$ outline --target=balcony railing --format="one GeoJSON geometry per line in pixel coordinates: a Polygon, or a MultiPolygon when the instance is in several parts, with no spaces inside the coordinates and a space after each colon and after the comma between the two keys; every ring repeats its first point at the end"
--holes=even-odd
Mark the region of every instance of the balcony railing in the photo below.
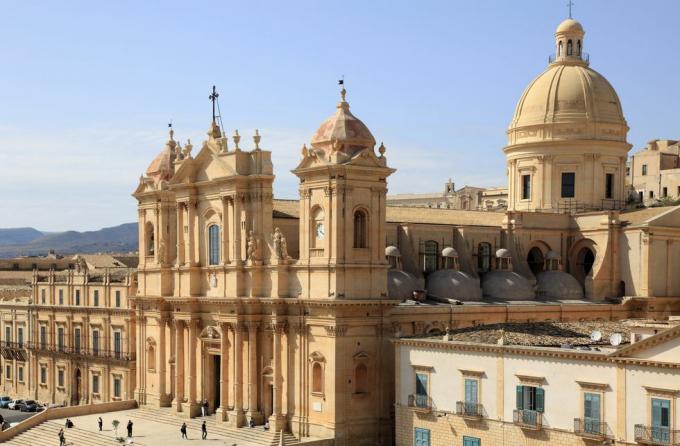
{"type": "Polygon", "coordinates": [[[604,439],[608,434],[608,428],[607,423],[597,420],[578,418],[574,419],[574,433],[579,436],[596,439],[604,439]]]}
{"type": "Polygon", "coordinates": [[[26,343],[22,342],[3,341],[0,345],[0,352],[2,357],[8,360],[13,360],[26,361],[26,343]]]}
{"type": "Polygon", "coordinates": [[[635,441],[642,444],[655,445],[667,445],[676,446],[680,445],[680,430],[672,430],[668,427],[664,427],[640,425],[639,424],[634,426],[635,441]]]}
{"type": "Polygon", "coordinates": [[[523,410],[517,409],[513,411],[513,423],[523,428],[533,429],[537,430],[541,429],[542,425],[542,413],[537,411],[529,410],[523,410]]]}
{"type": "Polygon", "coordinates": [[[415,409],[419,411],[428,412],[432,411],[433,406],[432,403],[432,399],[427,395],[417,394],[413,394],[408,396],[408,406],[415,409]]]}
{"type": "Polygon", "coordinates": [[[560,58],[568,60],[580,59],[586,62],[589,62],[589,54],[585,52],[581,51],[581,53],[579,56],[578,51],[574,50],[573,55],[569,55],[563,54],[561,56],[557,56],[555,53],[549,55],[548,60],[549,58],[549,63],[553,63],[554,62],[558,59],[560,58]]]}
{"type": "Polygon", "coordinates": [[[133,361],[137,358],[135,352],[127,352],[119,350],[90,349],[70,347],[71,346],[58,345],[54,346],[41,343],[33,343],[28,345],[28,348],[39,351],[64,354],[92,358],[97,358],[118,360],[125,361],[133,361]]]}
{"type": "Polygon", "coordinates": [[[468,418],[483,418],[483,408],[481,404],[476,403],[472,402],[458,401],[456,404],[456,414],[463,417],[468,418]]]}

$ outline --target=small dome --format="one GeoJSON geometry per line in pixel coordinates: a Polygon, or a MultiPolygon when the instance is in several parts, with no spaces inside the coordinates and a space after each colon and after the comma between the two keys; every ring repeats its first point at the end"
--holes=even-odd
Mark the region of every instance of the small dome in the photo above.
{"type": "Polygon", "coordinates": [[[561,271],[545,271],[537,274],[537,289],[536,293],[539,297],[557,299],[583,299],[584,295],[583,288],[576,278],[569,274],[561,271]]]}
{"type": "Polygon", "coordinates": [[[496,257],[499,258],[510,258],[512,257],[510,252],[508,249],[502,248],[496,251],[496,257]]]}
{"type": "Polygon", "coordinates": [[[402,300],[412,298],[413,292],[414,291],[421,288],[418,279],[411,274],[405,271],[394,269],[390,269],[387,274],[387,281],[388,299],[397,299],[402,300]]]}
{"type": "Polygon", "coordinates": [[[427,277],[426,288],[429,296],[447,302],[452,299],[463,301],[477,301],[481,300],[482,292],[479,279],[464,272],[450,269],[444,269],[432,273],[427,277]]]}
{"type": "Polygon", "coordinates": [[[441,255],[444,257],[456,258],[459,257],[457,251],[452,247],[445,247],[442,251],[441,255]]]}
{"type": "Polygon", "coordinates": [[[174,169],[173,165],[175,157],[175,153],[176,143],[173,139],[174,132],[171,129],[170,134],[170,138],[163,149],[154,159],[147,168],[146,175],[154,179],[155,183],[159,183],[161,181],[166,181],[170,179],[174,173],[174,169]]]}
{"type": "Polygon", "coordinates": [[[341,144],[344,152],[352,152],[359,149],[371,148],[375,146],[375,139],[365,124],[351,113],[349,104],[345,100],[345,91],[343,88],[342,93],[342,101],[338,103],[336,112],[322,123],[314,135],[311,141],[311,145],[315,148],[319,149],[330,150],[333,144],[341,144]]]}
{"type": "Polygon", "coordinates": [[[515,272],[507,271],[490,271],[483,276],[482,283],[483,296],[495,299],[512,301],[515,300],[533,300],[535,296],[532,284],[527,279],[515,272]]]}
{"type": "Polygon", "coordinates": [[[561,257],[556,251],[550,250],[546,253],[545,258],[545,259],[549,260],[553,260],[557,259],[558,261],[561,257]]]}
{"type": "Polygon", "coordinates": [[[584,30],[581,24],[577,21],[571,18],[568,18],[559,24],[556,30],[556,34],[561,33],[584,33],[584,30]]]}
{"type": "Polygon", "coordinates": [[[399,250],[396,246],[390,245],[385,248],[385,256],[390,257],[401,257],[401,254],[399,250]]]}

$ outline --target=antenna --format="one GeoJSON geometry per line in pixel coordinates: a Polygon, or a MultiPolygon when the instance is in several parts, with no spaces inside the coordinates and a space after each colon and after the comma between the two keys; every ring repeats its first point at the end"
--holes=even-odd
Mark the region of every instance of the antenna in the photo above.
{"type": "Polygon", "coordinates": [[[610,337],[610,343],[612,346],[616,346],[620,345],[621,341],[622,341],[622,337],[620,333],[613,333],[610,337]]]}
{"type": "Polygon", "coordinates": [[[596,330],[592,332],[590,336],[591,341],[596,342],[600,341],[602,338],[602,334],[600,331],[596,330]]]}

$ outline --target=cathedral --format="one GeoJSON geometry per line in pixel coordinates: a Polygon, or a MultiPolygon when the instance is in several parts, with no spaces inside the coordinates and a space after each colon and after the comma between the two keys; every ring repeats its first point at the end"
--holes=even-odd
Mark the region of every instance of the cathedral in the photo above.
{"type": "Polygon", "coordinates": [[[567,18],[555,30],[555,53],[545,71],[533,80],[521,96],[507,131],[506,155],[508,182],[507,209],[504,213],[386,205],[390,168],[386,146],[379,144],[367,126],[352,113],[343,87],[335,110],[301,149],[299,165],[292,171],[299,179],[299,200],[273,199],[274,165],[257,132],[247,144],[237,132],[230,139],[214,117],[201,147],[176,142],[173,134],[141,178],[133,197],[138,201],[139,255],[136,295],[130,298],[135,309],[136,353],[134,396],[141,405],[171,407],[180,416],[195,417],[206,400],[220,421],[236,427],[269,422],[273,430],[286,430],[298,437],[334,438],[335,444],[392,444],[394,435],[394,354],[391,339],[494,322],[608,320],[645,316],[662,316],[680,310],[680,277],[672,273],[680,261],[680,207],[626,209],[627,123],[616,91],[604,77],[590,67],[581,23],[567,18]]]}

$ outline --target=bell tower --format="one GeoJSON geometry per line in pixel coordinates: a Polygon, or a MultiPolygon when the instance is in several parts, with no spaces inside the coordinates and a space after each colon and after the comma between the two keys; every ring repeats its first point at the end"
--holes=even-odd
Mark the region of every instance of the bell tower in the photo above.
{"type": "Polygon", "coordinates": [[[321,299],[378,299],[386,297],[387,275],[388,266],[384,256],[385,242],[386,178],[395,171],[387,166],[384,145],[380,145],[377,156],[374,150],[375,139],[367,127],[351,113],[344,86],[334,114],[321,124],[311,141],[311,147],[303,146],[301,163],[292,171],[300,178],[300,260],[297,265],[302,298],[321,299]]]}

